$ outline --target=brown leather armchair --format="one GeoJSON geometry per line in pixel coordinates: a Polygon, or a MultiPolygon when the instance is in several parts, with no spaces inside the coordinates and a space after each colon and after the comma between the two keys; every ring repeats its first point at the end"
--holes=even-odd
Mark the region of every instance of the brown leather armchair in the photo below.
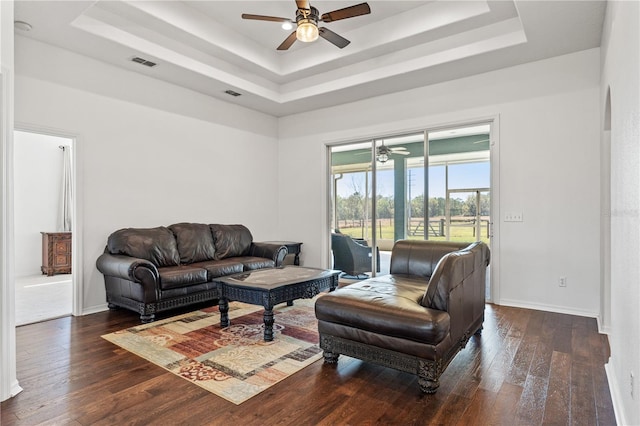
{"type": "Polygon", "coordinates": [[[318,299],[315,306],[320,342],[326,363],[336,363],[340,354],[357,358],[417,375],[421,391],[434,394],[439,386],[439,377],[457,353],[464,347],[471,336],[481,330],[484,318],[486,269],[490,255],[488,247],[483,242],[463,243],[402,240],[394,245],[391,256],[390,274],[372,278],[341,288],[318,299]]]}
{"type": "MultiPolygon", "coordinates": [[[[372,255],[373,249],[367,245],[365,240],[357,240],[347,235],[338,233],[332,233],[331,243],[334,260],[333,268],[342,271],[346,274],[352,276],[358,276],[372,270],[371,265],[372,255]]],[[[376,246],[377,266],[377,272],[380,272],[380,256],[378,248],[376,246]]]]}

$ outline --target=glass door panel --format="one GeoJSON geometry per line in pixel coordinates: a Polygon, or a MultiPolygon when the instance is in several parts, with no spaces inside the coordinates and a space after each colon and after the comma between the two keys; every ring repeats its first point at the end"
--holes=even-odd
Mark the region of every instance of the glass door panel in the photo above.
{"type": "Polygon", "coordinates": [[[347,278],[364,278],[373,271],[372,263],[373,211],[373,145],[372,141],[332,147],[330,148],[331,206],[330,219],[331,233],[332,267],[343,271],[347,278]]]}
{"type": "MultiPolygon", "coordinates": [[[[332,234],[347,236],[369,251],[367,266],[356,271],[357,278],[389,273],[390,253],[395,241],[402,239],[429,239],[445,241],[473,241],[480,240],[490,243],[490,124],[436,131],[422,132],[330,147],[331,207],[330,215],[332,234]]],[[[341,269],[336,254],[333,249],[334,268],[341,269]]]]}
{"type": "Polygon", "coordinates": [[[468,190],[449,190],[448,195],[446,200],[449,204],[449,213],[445,219],[445,226],[447,229],[448,240],[453,241],[482,241],[489,244],[490,226],[490,221],[489,208],[490,204],[489,195],[489,190],[486,188],[482,189],[468,190]]]}
{"type": "MultiPolygon", "coordinates": [[[[479,125],[435,131],[428,134],[429,146],[428,170],[429,192],[428,210],[430,231],[427,235],[429,239],[449,241],[482,241],[491,246],[490,176],[490,124],[479,125]]],[[[486,299],[491,299],[490,268],[487,269],[486,299]]]]}
{"type": "Polygon", "coordinates": [[[377,229],[375,243],[380,255],[380,274],[389,274],[390,256],[393,245],[397,240],[411,238],[424,239],[424,132],[417,133],[387,138],[376,141],[376,161],[375,174],[376,191],[375,216],[377,229]]]}

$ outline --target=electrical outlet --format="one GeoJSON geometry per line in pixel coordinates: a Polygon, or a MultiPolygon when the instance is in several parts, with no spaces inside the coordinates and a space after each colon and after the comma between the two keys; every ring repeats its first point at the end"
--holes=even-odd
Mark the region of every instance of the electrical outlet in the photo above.
{"type": "Polygon", "coordinates": [[[634,398],[634,376],[633,372],[630,372],[630,395],[633,400],[634,398]]]}
{"type": "Polygon", "coordinates": [[[560,277],[559,280],[559,286],[562,287],[566,287],[567,285],[567,281],[566,277],[560,277]]]}
{"type": "Polygon", "coordinates": [[[505,222],[522,222],[523,220],[523,216],[522,212],[509,212],[505,214],[505,222]]]}

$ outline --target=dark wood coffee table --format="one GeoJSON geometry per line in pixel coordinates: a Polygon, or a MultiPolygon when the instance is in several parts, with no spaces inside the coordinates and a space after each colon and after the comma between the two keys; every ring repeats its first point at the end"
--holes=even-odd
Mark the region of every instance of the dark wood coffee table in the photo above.
{"type": "Polygon", "coordinates": [[[294,266],[286,266],[271,269],[263,269],[236,274],[216,279],[220,292],[219,307],[221,315],[220,327],[228,327],[230,323],[228,313],[229,309],[228,301],[237,301],[257,305],[262,305],[264,309],[264,341],[273,341],[273,327],[274,321],[273,306],[285,302],[291,307],[294,300],[304,298],[311,298],[323,291],[333,291],[338,285],[338,277],[341,271],[294,266]]]}

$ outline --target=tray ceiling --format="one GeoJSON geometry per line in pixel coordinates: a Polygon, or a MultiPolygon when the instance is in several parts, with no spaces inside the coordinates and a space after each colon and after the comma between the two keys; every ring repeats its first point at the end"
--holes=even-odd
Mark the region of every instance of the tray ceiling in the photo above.
{"type": "MultiPolygon", "coordinates": [[[[28,22],[33,28],[28,32],[16,30],[17,34],[36,39],[218,98],[277,116],[288,115],[444,81],[599,46],[606,1],[368,1],[372,14],[322,24],[352,42],[342,50],[322,39],[312,43],[297,42],[287,51],[277,51],[276,47],[290,34],[277,23],[240,19],[243,13],[295,18],[295,1],[93,1],[16,1],[14,19],[28,22]],[[130,60],[139,57],[158,64],[151,68],[130,60]],[[225,94],[229,89],[242,95],[235,97],[225,94]]],[[[321,13],[349,6],[360,1],[311,1],[321,13]]]]}

